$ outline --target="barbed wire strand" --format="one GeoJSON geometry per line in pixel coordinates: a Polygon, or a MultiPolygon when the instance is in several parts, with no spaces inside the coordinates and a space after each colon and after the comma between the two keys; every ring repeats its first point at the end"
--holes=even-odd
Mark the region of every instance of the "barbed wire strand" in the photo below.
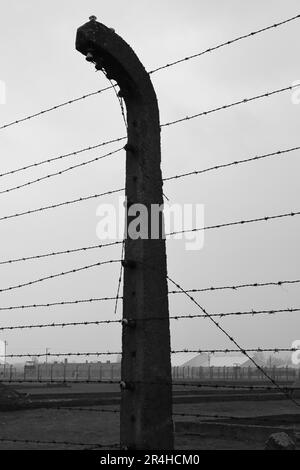
{"type": "Polygon", "coordinates": [[[43,181],[51,179],[53,177],[59,176],[64,174],[75,169],[81,168],[116,154],[121,152],[125,148],[124,147],[117,149],[106,154],[101,156],[96,157],[87,161],[77,164],[56,172],[52,173],[46,175],[41,177],[13,187],[0,191],[0,194],[6,194],[16,190],[22,189],[24,188],[43,181]]]}
{"type": "MultiPolygon", "coordinates": [[[[176,124],[194,119],[199,117],[204,116],[223,110],[231,108],[238,105],[261,99],[290,90],[291,90],[300,86],[299,84],[291,85],[291,86],[279,89],[249,98],[247,98],[209,110],[172,121],[162,124],[160,128],[168,127],[176,124]]],[[[0,174],[0,177],[5,175],[10,174],[35,166],[50,162],[51,160],[46,160],[46,161],[24,167],[20,169],[12,170],[6,173],[0,174]]],[[[125,139],[127,137],[119,137],[119,138],[100,144],[94,147],[88,148],[80,151],[85,151],[108,144],[109,143],[120,141],[125,139]]],[[[64,156],[55,157],[52,161],[58,159],[66,157],[64,156]]],[[[66,156],[75,155],[76,153],[75,151],[74,153],[68,154],[66,156]]]]}
{"type": "Polygon", "coordinates": [[[149,74],[153,74],[159,71],[172,67],[181,63],[186,62],[190,60],[207,54],[245,39],[253,37],[259,34],[267,31],[281,26],[291,22],[297,19],[299,19],[300,15],[297,15],[282,21],[257,30],[244,35],[239,36],[235,38],[219,44],[200,52],[183,58],[170,63],[164,65],[150,71],[149,74]]]}
{"type": "Polygon", "coordinates": [[[64,407],[66,406],[58,407],[52,407],[51,405],[51,409],[55,409],[64,411],[80,411],[85,412],[83,411],[92,412],[116,414],[119,414],[120,412],[119,410],[115,410],[102,408],[96,408],[72,407],[64,407]]]}
{"type": "Polygon", "coordinates": [[[246,98],[232,103],[221,106],[205,111],[199,113],[174,120],[161,125],[162,128],[170,126],[187,121],[200,117],[205,116],[224,110],[226,110],[239,105],[244,104],[261,99],[272,96],[272,95],[279,94],[284,92],[293,90],[295,88],[300,87],[300,84],[295,84],[297,85],[293,85],[279,89],[261,94],[250,98],[246,98]]]}
{"type": "MultiPolygon", "coordinates": [[[[82,326],[97,326],[107,324],[122,324],[123,320],[100,320],[98,321],[91,321],[69,322],[38,324],[21,325],[11,326],[0,326],[0,331],[9,330],[37,329],[46,328],[63,328],[71,326],[73,327],[82,326]]],[[[240,312],[216,313],[211,314],[212,317],[217,317],[221,318],[229,316],[252,316],[265,314],[272,315],[287,312],[291,313],[300,311],[300,308],[285,308],[287,309],[273,310],[268,310],[240,312]]],[[[204,314],[192,314],[188,315],[183,315],[169,316],[170,320],[181,320],[188,319],[209,318],[204,314]]],[[[34,308],[49,306],[49,304],[45,304],[41,305],[35,305],[12,307],[4,307],[0,308],[1,311],[17,309],[34,308]]],[[[112,297],[110,298],[104,298],[81,301],[74,301],[73,304],[77,304],[80,302],[84,302],[89,303],[93,301],[116,300],[118,297],[112,297]]],[[[154,321],[163,321],[167,319],[156,317],[150,317],[139,320],[135,320],[139,322],[154,321]]]]}
{"type": "MultiPolygon", "coordinates": [[[[300,310],[299,308],[287,308],[283,309],[261,310],[241,311],[237,312],[213,313],[209,315],[216,318],[222,318],[230,316],[254,316],[266,314],[271,315],[288,312],[290,313],[299,312],[300,310]]],[[[200,318],[204,318],[209,319],[205,314],[191,314],[189,315],[184,315],[170,316],[170,319],[174,320],[191,319],[200,318]]],[[[150,319],[155,321],[155,318],[150,319]]],[[[157,320],[161,320],[158,317],[157,320]]]]}
{"type": "Polygon", "coordinates": [[[239,390],[260,391],[274,391],[280,393],[284,390],[290,392],[299,391],[300,389],[299,387],[295,387],[281,386],[282,390],[279,390],[278,391],[278,387],[271,386],[265,385],[246,385],[240,384],[236,385],[230,384],[214,384],[212,383],[208,384],[193,382],[173,382],[173,385],[186,388],[202,388],[229,389],[236,390],[241,389],[239,390]]]}
{"type": "Polygon", "coordinates": [[[70,322],[54,323],[40,324],[22,325],[12,326],[8,326],[0,327],[0,331],[11,330],[37,329],[48,328],[63,328],[73,326],[71,327],[84,326],[97,326],[107,324],[122,324],[122,320],[100,320],[98,321],[92,321],[70,322]]]}
{"type": "MultiPolygon", "coordinates": [[[[280,156],[299,150],[300,146],[290,148],[248,158],[214,166],[205,169],[192,171],[169,177],[163,179],[164,182],[167,182],[184,178],[190,176],[194,176],[199,175],[218,170],[247,163],[253,162],[272,157],[280,156]]],[[[47,180],[53,177],[58,176],[75,169],[83,167],[96,162],[102,159],[109,157],[122,151],[124,147],[115,150],[104,155],[100,156],[94,158],[76,165],[74,165],[60,171],[48,174],[39,178],[31,180],[25,183],[0,191],[0,194],[4,194],[33,185],[34,184],[47,180]]],[[[169,199],[164,195],[167,200],[169,199]]]]}
{"type": "Polygon", "coordinates": [[[74,204],[85,201],[95,199],[109,195],[111,195],[119,193],[124,191],[124,187],[120,189],[109,191],[102,193],[91,195],[67,201],[42,207],[37,209],[29,210],[3,217],[0,218],[0,221],[8,220],[14,218],[35,213],[41,212],[56,208],[74,204]]]}
{"type": "Polygon", "coordinates": [[[21,167],[2,173],[0,173],[0,178],[5,176],[14,174],[31,168],[35,168],[45,164],[64,159],[71,156],[76,156],[82,153],[86,152],[103,147],[109,145],[113,143],[117,143],[123,140],[127,139],[127,137],[121,137],[106,141],[105,141],[95,145],[86,147],[76,151],[62,155],[50,158],[21,167]]]}
{"type": "MultiPolygon", "coordinates": [[[[287,280],[271,282],[261,282],[241,284],[239,285],[212,287],[197,289],[189,289],[185,291],[191,293],[202,292],[212,292],[222,290],[238,290],[244,288],[255,288],[275,286],[276,287],[281,287],[284,285],[290,285],[300,283],[300,279],[298,280],[287,280]]],[[[179,294],[183,294],[183,292],[179,290],[168,291],[170,295],[179,294]]]]}
{"type": "MultiPolygon", "coordinates": [[[[230,45],[247,38],[253,37],[261,33],[265,32],[269,30],[274,29],[298,19],[300,15],[297,15],[282,21],[257,30],[244,35],[239,36],[235,38],[207,49],[198,53],[194,54],[164,65],[157,68],[149,71],[149,74],[153,74],[157,72],[174,66],[183,62],[185,62],[212,52],[224,47],[230,45]]],[[[3,125],[0,128],[0,130],[5,129],[14,125],[27,121],[63,107],[96,95],[97,95],[114,88],[114,85],[95,91],[62,103],[58,105],[45,109],[41,111],[25,117],[3,125]]]]}
{"type": "Polygon", "coordinates": [[[112,87],[110,86],[84,95],[70,100],[43,110],[34,114],[30,115],[27,116],[6,124],[0,126],[0,130],[2,130],[17,124],[27,121],[45,114],[50,112],[80,101],[81,101],[87,98],[98,95],[102,93],[111,89],[112,87]]]}
{"type": "Polygon", "coordinates": [[[237,347],[239,351],[247,357],[259,371],[261,371],[264,376],[276,387],[296,405],[297,407],[300,406],[299,403],[283,390],[279,384],[258,364],[254,358],[252,358],[248,352],[240,346],[238,342],[213,318],[215,317],[211,317],[209,313],[201,306],[199,302],[194,299],[189,293],[185,292],[181,286],[168,276],[167,275],[168,280],[178,289],[182,290],[189,299],[206,315],[210,318],[213,323],[229,340],[231,342],[237,347]]]}
{"type": "Polygon", "coordinates": [[[4,438],[0,437],[0,442],[6,442],[22,444],[26,444],[49,445],[56,445],[82,447],[108,448],[118,448],[121,446],[118,444],[109,444],[87,443],[63,441],[49,440],[44,441],[42,440],[25,439],[13,438],[4,438]]]}
{"type": "MultiPolygon", "coordinates": [[[[187,349],[175,350],[171,350],[171,354],[195,353],[203,354],[201,353],[214,354],[220,353],[224,354],[241,352],[241,349],[229,349],[225,348],[227,349],[187,349]]],[[[277,353],[284,352],[295,352],[300,351],[300,349],[298,348],[264,348],[258,347],[256,348],[252,348],[242,349],[243,353],[269,352],[277,353]]]]}
{"type": "Polygon", "coordinates": [[[183,178],[190,176],[196,175],[200,175],[205,173],[233,166],[237,166],[243,164],[252,162],[257,161],[271,157],[279,156],[299,150],[300,150],[300,146],[287,149],[273,152],[262,155],[257,155],[257,156],[245,159],[218,165],[211,167],[205,169],[188,172],[170,177],[164,178],[164,182],[166,182],[183,178]]]}
{"type": "Polygon", "coordinates": [[[0,265],[4,265],[34,260],[39,259],[56,256],[60,255],[71,254],[80,252],[84,252],[97,249],[103,249],[101,248],[116,246],[122,243],[121,241],[118,241],[114,242],[96,245],[92,245],[84,247],[53,252],[37,255],[30,256],[26,257],[10,259],[8,260],[0,261],[0,265]]]}
{"type": "Polygon", "coordinates": [[[106,352],[78,352],[56,353],[35,353],[37,354],[31,353],[9,354],[8,353],[5,357],[4,355],[0,355],[0,357],[14,358],[29,357],[37,357],[35,358],[44,357],[83,357],[81,356],[88,357],[94,356],[98,357],[103,356],[120,355],[122,353],[118,352],[114,352],[108,351],[106,352]]]}
{"type": "Polygon", "coordinates": [[[48,308],[58,306],[70,305],[74,305],[86,303],[91,303],[105,301],[109,301],[116,300],[116,297],[104,297],[100,298],[92,298],[75,300],[65,301],[61,301],[50,303],[33,304],[23,305],[0,307],[0,311],[21,310],[35,308],[48,308]]]}
{"type": "Polygon", "coordinates": [[[4,288],[0,289],[0,293],[10,291],[35,284],[48,280],[79,272],[103,265],[111,264],[120,262],[122,260],[106,260],[108,261],[103,261],[95,263],[78,268],[66,271],[40,278],[36,280],[31,281],[17,285],[11,286],[4,288]]]}
{"type": "Polygon", "coordinates": [[[269,221],[283,218],[292,217],[300,215],[300,211],[296,212],[293,212],[287,213],[271,216],[267,216],[259,218],[255,218],[246,220],[239,221],[226,223],[215,225],[199,228],[188,229],[186,230],[176,231],[166,234],[167,237],[172,237],[170,236],[177,235],[187,233],[210,230],[239,225],[243,225],[253,223],[265,221],[269,221]]]}
{"type": "MultiPolygon", "coordinates": [[[[171,354],[196,353],[202,354],[203,353],[212,354],[223,353],[221,354],[235,353],[240,352],[247,356],[251,361],[251,362],[255,363],[254,359],[248,353],[261,352],[271,352],[275,353],[286,352],[295,352],[299,351],[299,348],[291,347],[293,348],[250,348],[244,349],[240,347],[236,344],[238,349],[193,349],[171,350],[171,354]]],[[[97,356],[122,355],[122,352],[117,352],[106,351],[102,352],[81,352],[51,353],[47,352],[43,353],[23,353],[0,355],[0,357],[14,358],[29,357],[43,357],[47,356],[54,357],[71,357],[69,356],[79,357],[83,356],[86,357],[97,356]]],[[[268,378],[264,370],[264,375],[268,378]]],[[[262,368],[258,370],[263,370],[262,368]]],[[[274,385],[276,384],[272,382],[274,385]]]]}

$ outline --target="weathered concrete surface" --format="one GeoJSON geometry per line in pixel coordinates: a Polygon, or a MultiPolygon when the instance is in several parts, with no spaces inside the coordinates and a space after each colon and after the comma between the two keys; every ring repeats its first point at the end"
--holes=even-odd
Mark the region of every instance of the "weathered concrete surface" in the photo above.
{"type": "Polygon", "coordinates": [[[131,208],[143,205],[150,217],[152,205],[163,205],[161,163],[161,150],[159,110],[155,91],[148,73],[134,52],[124,40],[110,28],[93,20],[79,28],[77,33],[76,48],[91,61],[95,63],[97,70],[103,69],[109,79],[114,79],[118,84],[127,109],[128,141],[126,148],[126,187],[127,209],[126,225],[128,234],[125,243],[124,284],[123,307],[123,318],[135,322],[135,327],[123,326],[122,345],[122,375],[121,414],[121,446],[128,449],[173,449],[172,397],[167,274],[165,241],[162,228],[163,224],[161,216],[158,236],[149,238],[153,221],[147,217],[147,230],[148,238],[132,238],[127,228],[139,214],[129,212],[131,208]],[[135,267],[129,265],[128,261],[135,263],[135,267]]]}

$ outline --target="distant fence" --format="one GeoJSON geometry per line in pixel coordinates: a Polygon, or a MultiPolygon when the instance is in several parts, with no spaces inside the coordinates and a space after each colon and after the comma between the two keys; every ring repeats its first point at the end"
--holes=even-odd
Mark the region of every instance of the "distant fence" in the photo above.
{"type": "MultiPolygon", "coordinates": [[[[192,380],[207,381],[265,381],[266,377],[264,373],[255,367],[240,367],[236,366],[232,367],[188,367],[172,367],[172,374],[173,380],[190,379],[192,380]]],[[[264,371],[273,379],[277,381],[288,382],[293,382],[300,377],[300,370],[292,367],[275,367],[263,367],[264,371]]]]}
{"type": "MultiPolygon", "coordinates": [[[[121,365],[118,363],[61,363],[35,364],[25,365],[24,370],[16,369],[12,364],[0,369],[0,379],[4,381],[22,380],[39,381],[96,381],[114,380],[117,381],[121,379],[121,365]]],[[[193,380],[202,382],[213,381],[234,381],[238,382],[265,381],[266,379],[263,372],[253,367],[187,367],[172,367],[172,377],[174,381],[187,380],[193,380]]],[[[264,371],[275,380],[279,382],[289,382],[291,383],[300,378],[300,369],[289,367],[274,367],[264,368],[264,371]]]]}

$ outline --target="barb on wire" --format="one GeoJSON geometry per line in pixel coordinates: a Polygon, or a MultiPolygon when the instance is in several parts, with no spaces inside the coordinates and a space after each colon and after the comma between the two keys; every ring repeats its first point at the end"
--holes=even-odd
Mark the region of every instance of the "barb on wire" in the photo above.
{"type": "Polygon", "coordinates": [[[292,217],[300,215],[300,211],[296,212],[293,212],[287,213],[271,216],[267,216],[259,218],[255,218],[246,220],[239,221],[226,223],[210,226],[199,228],[195,228],[186,230],[176,231],[175,231],[165,235],[168,237],[172,237],[170,236],[186,233],[216,229],[232,226],[241,225],[265,221],[269,221],[283,218],[292,217]]]}
{"type": "MultiPolygon", "coordinates": [[[[116,300],[116,297],[104,297],[100,298],[96,298],[82,299],[77,300],[63,301],[48,303],[34,304],[22,305],[12,306],[0,307],[0,311],[22,310],[26,309],[37,308],[47,308],[59,306],[70,305],[76,305],[86,303],[93,303],[97,302],[106,301],[116,300]]],[[[119,297],[120,300],[123,297],[119,297]]]]}
{"type": "Polygon", "coordinates": [[[61,407],[51,407],[51,409],[55,409],[64,411],[70,411],[89,412],[106,413],[113,414],[118,414],[121,412],[118,410],[109,409],[101,408],[96,408],[72,407],[67,407],[63,406],[61,407]]]}
{"type": "Polygon", "coordinates": [[[66,106],[93,96],[98,95],[112,88],[113,87],[108,87],[101,89],[70,100],[43,110],[34,114],[30,115],[27,116],[6,124],[0,126],[0,130],[5,129],[14,125],[19,124],[25,121],[27,121],[45,114],[58,109],[66,106]]]}
{"type": "Polygon", "coordinates": [[[39,353],[35,354],[31,353],[25,353],[4,355],[0,355],[0,357],[18,358],[25,357],[51,357],[79,357],[83,356],[85,357],[98,356],[96,357],[103,356],[116,355],[120,355],[123,353],[119,352],[114,352],[108,351],[106,352],[78,352],[56,353],[48,353],[50,352],[43,353],[39,353]]]}
{"type": "Polygon", "coordinates": [[[0,331],[17,330],[31,329],[54,328],[63,328],[73,326],[71,327],[84,326],[95,326],[115,324],[122,324],[122,320],[100,320],[98,321],[93,321],[71,322],[54,323],[40,324],[20,325],[14,326],[8,326],[0,327],[0,331]]]}
{"type": "Polygon", "coordinates": [[[54,209],[56,208],[74,204],[85,201],[95,199],[109,195],[112,195],[124,191],[124,188],[120,189],[118,189],[98,194],[91,195],[79,198],[72,200],[46,206],[36,209],[26,211],[6,216],[0,218],[0,221],[2,221],[35,213],[46,211],[50,209],[54,209]]]}
{"type": "Polygon", "coordinates": [[[244,354],[248,353],[263,352],[271,352],[275,353],[286,352],[295,352],[300,350],[297,348],[251,348],[247,349],[239,348],[237,349],[192,349],[172,350],[171,352],[172,354],[193,353],[197,353],[202,354],[200,353],[214,354],[221,353],[223,354],[240,352],[244,354]]]}
{"type": "Polygon", "coordinates": [[[213,323],[229,340],[229,341],[233,343],[240,352],[245,355],[260,372],[279,390],[293,402],[297,407],[300,406],[298,402],[291,397],[290,394],[286,393],[276,381],[269,375],[245,349],[241,347],[237,341],[233,337],[233,336],[228,333],[199,303],[177,283],[168,276],[167,275],[168,280],[178,289],[182,290],[185,294],[206,316],[210,318],[213,323]]]}
{"type": "MultiPolygon", "coordinates": [[[[204,292],[212,292],[222,290],[236,290],[244,288],[249,288],[253,287],[253,288],[274,286],[279,287],[280,287],[284,285],[287,285],[300,283],[300,280],[282,280],[284,281],[258,283],[251,283],[229,286],[211,287],[207,288],[197,289],[189,289],[185,291],[189,293],[204,292]]],[[[170,295],[179,294],[183,294],[183,292],[179,290],[168,291],[170,295]]]]}
{"type": "Polygon", "coordinates": [[[177,412],[172,414],[175,417],[184,417],[203,418],[223,419],[234,420],[241,420],[246,419],[245,417],[228,415],[214,414],[191,413],[185,413],[183,412],[179,413],[177,412]]]}
{"type": "Polygon", "coordinates": [[[274,29],[291,22],[297,19],[299,19],[300,15],[297,15],[277,23],[268,26],[249,33],[244,35],[239,36],[235,38],[222,43],[195,54],[185,57],[175,61],[156,68],[150,71],[149,74],[153,74],[157,72],[171,67],[190,60],[207,54],[240,41],[244,39],[251,38],[261,33],[274,29]]]}
{"type": "Polygon", "coordinates": [[[0,194],[4,194],[27,187],[40,182],[42,181],[49,180],[50,178],[62,175],[67,172],[71,171],[75,169],[83,167],[96,162],[100,160],[111,156],[116,154],[120,152],[125,148],[123,147],[118,149],[105,154],[106,155],[99,156],[89,160],[69,167],[64,169],[57,172],[51,173],[41,177],[13,187],[0,191],[0,194]]]}
{"type": "Polygon", "coordinates": [[[173,176],[166,178],[164,178],[164,182],[181,179],[189,176],[198,175],[228,167],[234,166],[264,159],[271,157],[279,156],[299,150],[300,150],[300,146],[287,149],[265,154],[263,155],[259,155],[245,159],[218,165],[201,170],[193,171],[173,176]]]}
{"type": "MultiPolygon", "coordinates": [[[[11,330],[35,329],[48,328],[63,328],[71,326],[77,327],[78,326],[97,326],[107,324],[122,324],[122,320],[101,320],[97,321],[67,322],[55,323],[37,324],[6,326],[0,327],[0,331],[11,330]]],[[[221,318],[229,316],[244,316],[248,315],[252,316],[264,314],[272,315],[285,312],[299,312],[300,309],[286,308],[288,309],[274,310],[268,310],[241,312],[232,312],[211,314],[212,317],[217,317],[221,318]]],[[[181,320],[185,319],[208,318],[205,314],[192,314],[188,315],[182,315],[170,316],[170,320],[181,320]]],[[[49,304],[35,305],[12,307],[1,307],[0,311],[7,310],[44,307],[49,307],[49,304]]],[[[77,304],[80,302],[84,302],[89,303],[93,301],[114,300],[122,298],[120,297],[113,297],[109,298],[94,299],[83,301],[75,301],[70,304],[77,304]]],[[[142,322],[149,321],[164,321],[169,319],[153,317],[149,317],[138,321],[142,322]]],[[[69,303],[65,302],[63,303],[58,303],[58,305],[65,305],[69,303]]]]}
{"type": "Polygon", "coordinates": [[[272,96],[272,95],[279,94],[284,92],[289,91],[300,86],[299,84],[295,84],[297,85],[293,85],[279,89],[268,92],[248,98],[242,99],[232,103],[221,106],[205,111],[192,115],[186,116],[186,117],[171,121],[161,125],[162,128],[170,126],[187,121],[200,117],[205,116],[224,110],[243,104],[244,104],[261,99],[272,96]]]}
{"type": "Polygon", "coordinates": [[[16,169],[10,170],[6,172],[2,173],[0,173],[0,178],[5,176],[14,174],[31,168],[35,168],[45,164],[51,163],[55,161],[61,160],[68,157],[72,156],[76,156],[82,153],[86,152],[106,146],[113,143],[117,143],[121,141],[126,139],[128,137],[120,137],[114,139],[97,144],[92,146],[86,147],[77,151],[54,157],[41,161],[30,164],[26,166],[20,167],[16,169]]]}
{"type": "MultiPolygon", "coordinates": [[[[209,316],[221,318],[231,316],[247,316],[247,315],[251,316],[262,315],[262,314],[273,315],[279,313],[283,313],[287,312],[291,313],[300,311],[300,308],[285,308],[287,309],[269,310],[265,310],[255,311],[257,310],[246,311],[218,313],[209,314],[211,315],[209,316]]],[[[207,315],[203,314],[198,314],[183,315],[171,316],[170,319],[176,320],[187,319],[204,318],[208,319],[207,315]]],[[[152,319],[155,320],[155,318],[152,319]]],[[[160,320],[159,317],[158,320],[160,320]]]]}
{"type": "Polygon", "coordinates": [[[14,437],[8,438],[4,438],[0,437],[0,442],[15,443],[22,444],[26,444],[49,445],[54,445],[82,447],[108,448],[115,448],[119,447],[119,444],[109,444],[87,443],[67,441],[45,440],[24,439],[12,438],[14,437]]]}
{"type": "Polygon", "coordinates": [[[240,384],[234,385],[234,384],[212,383],[189,382],[177,382],[173,381],[173,386],[177,386],[190,388],[207,388],[240,390],[261,391],[274,391],[280,393],[284,390],[286,392],[290,392],[299,391],[300,389],[299,387],[289,386],[282,386],[280,391],[277,386],[263,385],[246,385],[240,384]]]}
{"type": "MultiPolygon", "coordinates": [[[[224,47],[240,41],[247,38],[253,37],[261,33],[265,32],[269,30],[274,29],[298,19],[300,15],[296,15],[287,19],[274,24],[268,26],[237,37],[235,38],[207,49],[198,53],[188,56],[167,64],[161,66],[149,71],[149,74],[153,74],[181,63],[186,62],[192,59],[196,58],[224,47]]],[[[28,116],[1,126],[0,129],[4,129],[23,122],[45,114],[71,104],[102,93],[111,89],[114,89],[114,85],[112,85],[107,87],[71,100],[70,100],[28,116]]]]}
{"type": "Polygon", "coordinates": [[[0,383],[10,383],[21,384],[26,383],[34,384],[32,383],[39,384],[43,383],[60,384],[79,384],[77,383],[86,384],[92,384],[115,385],[119,385],[120,387],[120,381],[112,380],[97,380],[99,379],[92,380],[86,379],[88,380],[78,380],[62,379],[60,380],[51,378],[39,379],[14,379],[16,378],[6,379],[7,378],[0,380],[0,383]]]}
{"type": "Polygon", "coordinates": [[[9,291],[17,289],[35,284],[48,280],[60,277],[82,271],[90,269],[96,267],[109,264],[117,263],[121,261],[122,260],[107,260],[109,261],[104,261],[85,266],[71,270],[66,271],[40,278],[36,280],[31,281],[17,285],[12,286],[0,289],[0,293],[9,291]]]}
{"type": "MultiPolygon", "coordinates": [[[[299,87],[298,83],[296,85],[291,85],[291,86],[279,89],[249,98],[247,98],[209,110],[172,121],[162,124],[160,128],[168,127],[176,124],[194,119],[199,117],[204,116],[233,107],[238,105],[243,104],[260,99],[284,92],[299,87]]],[[[0,177],[8,174],[12,174],[19,171],[46,163],[55,160],[66,157],[62,156],[60,157],[56,157],[52,160],[48,160],[34,164],[18,169],[7,172],[0,175],[0,177]]],[[[81,150],[81,152],[87,150],[105,145],[109,143],[120,141],[125,139],[125,137],[121,137],[116,139],[109,141],[87,149],[81,150]]],[[[80,152],[80,151],[65,155],[67,156],[74,155],[80,152]]]]}
{"type": "Polygon", "coordinates": [[[80,252],[84,252],[96,249],[101,249],[107,247],[115,246],[120,244],[123,242],[121,241],[116,241],[118,242],[114,242],[103,244],[93,245],[80,248],[65,250],[55,252],[45,253],[47,254],[34,255],[26,257],[11,259],[3,261],[0,261],[0,265],[12,264],[15,263],[22,262],[39,259],[55,256],[69,254],[71,254],[80,252]]]}

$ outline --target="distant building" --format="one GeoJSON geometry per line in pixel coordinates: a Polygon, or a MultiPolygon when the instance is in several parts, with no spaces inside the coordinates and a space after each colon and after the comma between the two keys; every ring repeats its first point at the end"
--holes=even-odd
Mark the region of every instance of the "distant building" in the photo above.
{"type": "Polygon", "coordinates": [[[185,362],[180,365],[183,367],[234,367],[236,366],[243,367],[246,362],[247,362],[247,358],[243,354],[239,353],[230,353],[226,354],[222,353],[209,354],[205,353],[201,353],[185,362]]]}

